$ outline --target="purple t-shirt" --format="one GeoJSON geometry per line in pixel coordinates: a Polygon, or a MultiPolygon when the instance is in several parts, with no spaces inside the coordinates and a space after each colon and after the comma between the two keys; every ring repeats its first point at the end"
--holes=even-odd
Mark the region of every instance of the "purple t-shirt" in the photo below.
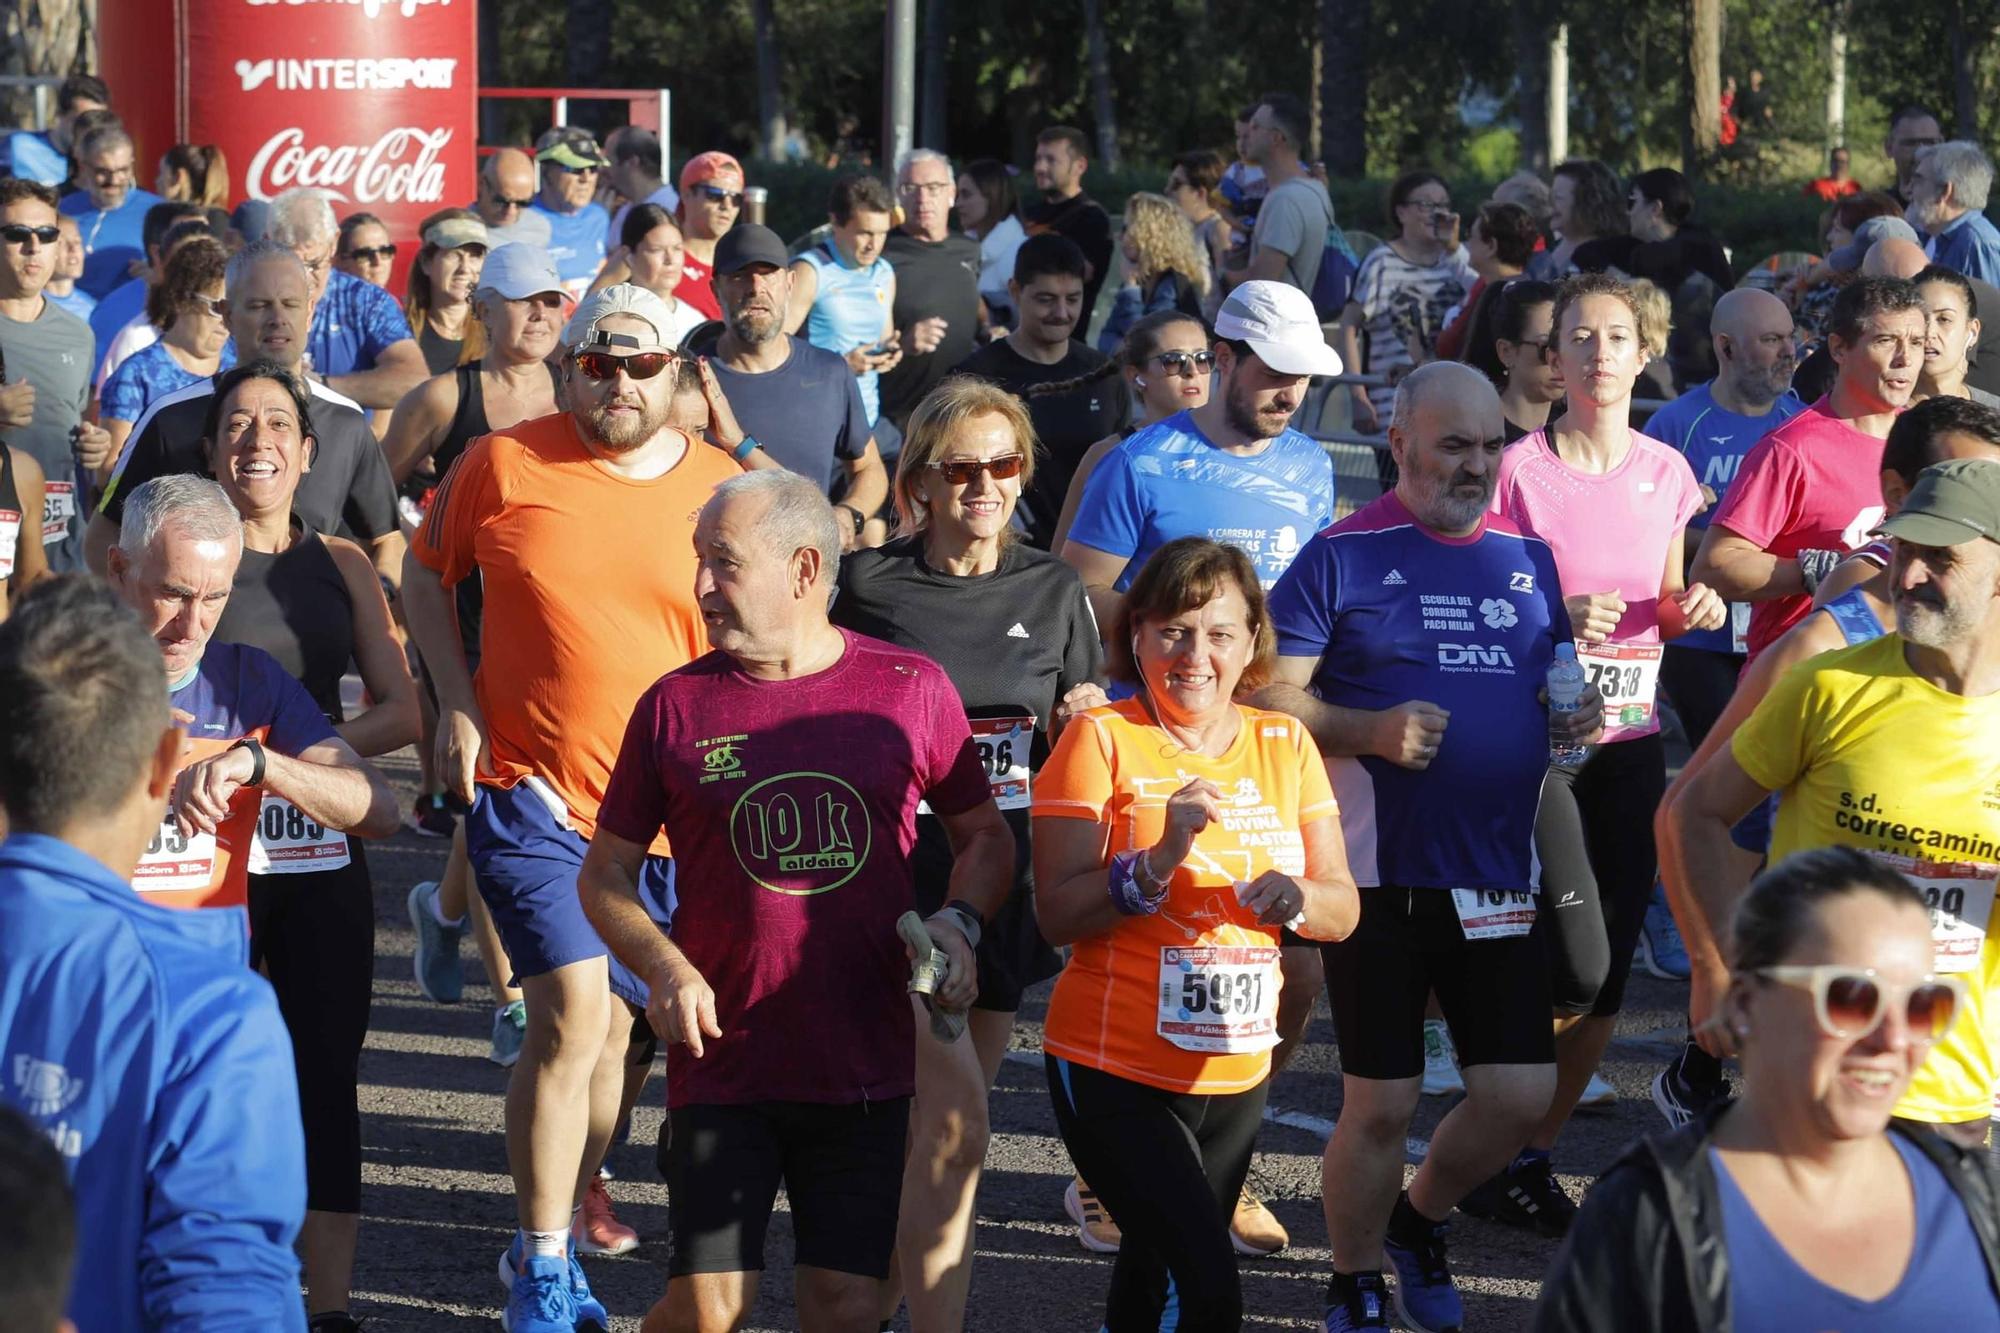
{"type": "Polygon", "coordinates": [[[915,905],[911,859],[919,800],[941,815],[962,813],[989,799],[989,786],[960,699],[941,668],[924,656],[843,630],[847,650],[832,667],[803,679],[764,681],[747,676],[728,655],[714,651],[658,680],[638,701],[599,812],[599,827],[643,846],[664,826],[675,856],[678,899],[671,936],[714,991],[721,1036],[698,1061],[681,1045],[669,1049],[669,1106],[780,1101],[843,1103],[911,1095],[914,1088],[914,1022],[905,990],[910,969],[894,923],[915,905]]]}

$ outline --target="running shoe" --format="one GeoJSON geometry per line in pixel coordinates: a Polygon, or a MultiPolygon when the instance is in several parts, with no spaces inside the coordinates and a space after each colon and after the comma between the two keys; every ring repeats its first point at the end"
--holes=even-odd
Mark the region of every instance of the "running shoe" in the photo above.
{"type": "Polygon", "coordinates": [[[594,1176],[587,1190],[580,1210],[572,1226],[572,1241],[575,1249],[587,1255],[622,1255],[637,1248],[640,1243],[635,1231],[616,1217],[606,1183],[602,1176],[594,1176]]]}
{"type": "Polygon", "coordinates": [[[348,1312],[328,1312],[317,1315],[310,1316],[308,1320],[308,1333],[360,1333],[366,1320],[357,1320],[348,1312]]]}
{"type": "Polygon", "coordinates": [[[411,814],[406,821],[406,826],[420,837],[436,839],[447,839],[453,836],[456,821],[445,805],[442,794],[419,794],[413,805],[411,814]]]}
{"type": "Polygon", "coordinates": [[[439,922],[436,906],[440,885],[435,881],[423,881],[414,886],[407,898],[408,913],[416,935],[416,943],[413,955],[413,974],[421,992],[435,1003],[456,1004],[462,996],[463,982],[460,948],[465,932],[465,922],[456,927],[445,926],[439,922]]]}
{"type": "Polygon", "coordinates": [[[1289,1243],[1289,1235],[1283,1226],[1258,1197],[1245,1184],[1240,1193],[1230,1224],[1231,1244],[1237,1253],[1246,1257],[1267,1257],[1285,1248],[1289,1243]]]}
{"type": "Polygon", "coordinates": [[[1714,1084],[1691,1083],[1685,1079],[1685,1061],[1677,1059],[1657,1074],[1651,1085],[1651,1100],[1670,1127],[1677,1129],[1703,1116],[1714,1106],[1730,1099],[1731,1094],[1726,1077],[1714,1084]]]}
{"type": "Polygon", "coordinates": [[[1668,904],[1661,884],[1656,878],[1643,922],[1643,928],[1635,949],[1635,962],[1651,975],[1664,980],[1687,981],[1691,974],[1691,963],[1684,942],[1668,904]]]}
{"type": "Polygon", "coordinates": [[[1383,1253],[1397,1276],[1392,1298],[1399,1321],[1417,1333],[1459,1333],[1464,1317],[1462,1301],[1449,1272],[1446,1249],[1449,1222],[1429,1223],[1428,1235],[1397,1235],[1394,1228],[1384,1238],[1383,1253]]]}
{"type": "MultiPolygon", "coordinates": [[[[565,1262],[568,1277],[567,1292],[573,1312],[573,1325],[577,1333],[609,1333],[611,1325],[608,1312],[594,1297],[585,1274],[576,1257],[574,1239],[568,1244],[565,1262]]],[[[512,1292],[521,1269],[522,1236],[518,1231],[501,1257],[498,1273],[503,1288],[512,1292]]]]}
{"type": "Polygon", "coordinates": [[[1597,1072],[1593,1072],[1577,1104],[1579,1109],[1601,1110],[1615,1107],[1619,1101],[1617,1090],[1597,1072]]]}
{"type": "Polygon", "coordinates": [[[1441,1020],[1426,1019],[1423,1025],[1425,1063],[1421,1091],[1426,1096],[1454,1095],[1465,1091],[1465,1085],[1456,1065],[1455,1050],[1446,1024],[1441,1020]]]}
{"type": "Polygon", "coordinates": [[[1566,1235],[1578,1209],[1575,1203],[1554,1179],[1551,1163],[1548,1158],[1537,1158],[1510,1167],[1478,1186],[1461,1201],[1458,1208],[1472,1216],[1497,1221],[1557,1240],[1566,1235]]]}
{"type": "Polygon", "coordinates": [[[1324,1333],[1358,1333],[1362,1330],[1386,1330],[1392,1327],[1388,1319],[1388,1293],[1381,1273],[1363,1273],[1347,1277],[1337,1273],[1329,1287],[1330,1302],[1325,1310],[1324,1333]]]}
{"type": "Polygon", "coordinates": [[[578,1310],[571,1292],[569,1264],[564,1258],[543,1255],[530,1257],[511,1274],[508,1284],[509,1297],[500,1322],[505,1333],[576,1333],[578,1310]]]}
{"type": "Polygon", "coordinates": [[[1117,1253],[1122,1243],[1122,1234],[1106,1208],[1079,1175],[1070,1182],[1064,1194],[1064,1210],[1077,1227],[1079,1241],[1085,1249],[1095,1253],[1117,1253]]]}
{"type": "Polygon", "coordinates": [[[524,1000],[516,1000],[497,1010],[494,1017],[491,1048],[488,1057],[490,1061],[504,1068],[512,1068],[517,1062],[524,1042],[527,1023],[524,1000]]]}

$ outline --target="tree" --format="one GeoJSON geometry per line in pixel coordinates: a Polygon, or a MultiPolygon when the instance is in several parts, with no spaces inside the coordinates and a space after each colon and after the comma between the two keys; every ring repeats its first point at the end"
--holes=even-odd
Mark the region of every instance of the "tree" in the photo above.
{"type": "Polygon", "coordinates": [[[1097,158],[1108,169],[1117,171],[1119,164],[1116,118],[1108,51],[1102,13],[1102,0],[1083,0],[1090,82],[1096,127],[1097,158]]]}
{"type": "Polygon", "coordinates": [[[1716,160],[1720,149],[1721,108],[1721,50],[1722,0],[1686,0],[1687,48],[1684,85],[1687,113],[1682,155],[1684,173],[1691,178],[1700,178],[1716,160]]]}
{"type": "MultiPolygon", "coordinates": [[[[94,6],[86,0],[9,0],[5,11],[4,28],[7,72],[31,75],[64,76],[89,69],[93,50],[94,6]]],[[[34,99],[31,89],[10,90],[5,99],[12,124],[33,124],[34,99]]],[[[52,115],[55,101],[50,95],[48,105],[52,115]]]]}
{"type": "Polygon", "coordinates": [[[776,160],[783,157],[787,128],[780,88],[781,63],[773,0],[753,0],[753,20],[756,54],[759,155],[766,160],[776,160]]]}
{"type": "Polygon", "coordinates": [[[1367,173],[1368,52],[1371,20],[1370,0],[1318,0],[1319,43],[1323,53],[1320,88],[1321,117],[1320,138],[1327,171],[1334,176],[1359,177],[1367,173]]]}

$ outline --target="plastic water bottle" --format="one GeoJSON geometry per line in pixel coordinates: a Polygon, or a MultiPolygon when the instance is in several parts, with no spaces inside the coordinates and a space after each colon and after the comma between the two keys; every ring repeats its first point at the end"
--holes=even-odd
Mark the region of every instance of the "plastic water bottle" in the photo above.
{"type": "MultiPolygon", "coordinates": [[[[1556,646],[1554,660],[1548,669],[1546,684],[1549,706],[1553,722],[1555,715],[1571,713],[1578,709],[1586,682],[1584,670],[1578,661],[1573,643],[1563,643],[1556,646]]],[[[1587,756],[1589,747],[1580,743],[1554,739],[1553,726],[1549,753],[1551,764],[1572,767],[1581,764],[1587,756]]]]}

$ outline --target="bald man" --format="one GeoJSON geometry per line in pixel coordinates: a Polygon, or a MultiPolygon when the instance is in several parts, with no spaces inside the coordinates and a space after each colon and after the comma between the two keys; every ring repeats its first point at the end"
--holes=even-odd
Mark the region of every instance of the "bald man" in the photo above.
{"type": "MultiPolygon", "coordinates": [[[[1709,323],[1719,370],[1714,380],[1692,388],[1658,412],[1644,426],[1645,433],[1682,451],[1702,485],[1706,508],[1691,521],[1690,553],[1698,545],[1716,508],[1726,496],[1748,451],[1805,406],[1790,389],[1796,357],[1794,324],[1787,305],[1768,292],[1746,287],[1729,291],[1718,300],[1709,323]]],[[[1691,631],[1666,647],[1660,679],[1693,743],[1698,745],[1728,701],[1743,665],[1751,606],[1747,602],[1732,604],[1730,623],[1719,630],[1691,631]]]]}
{"type": "MultiPolygon", "coordinates": [[[[1864,255],[1859,271],[1862,276],[1913,280],[1932,263],[1920,245],[1910,240],[1891,237],[1874,242],[1864,255]]],[[[1990,394],[2000,393],[2000,319],[1986,319],[1968,349],[1964,381],[1969,386],[1990,394]]],[[[1794,377],[1793,387],[1802,401],[1813,401],[1830,391],[1836,370],[1824,346],[1807,358],[1794,377]]],[[[2000,311],[2000,290],[1982,281],[1967,278],[1975,308],[1989,312],[2000,311]]]]}
{"type": "Polygon", "coordinates": [[[526,244],[546,251],[552,238],[548,219],[530,208],[540,183],[534,161],[528,153],[516,148],[503,148],[488,158],[480,169],[477,201],[474,206],[487,226],[491,248],[513,243],[526,244]]]}
{"type": "Polygon", "coordinates": [[[1863,544],[1883,513],[1878,484],[1883,444],[1898,413],[1910,402],[1922,370],[1927,331],[1926,309],[1916,285],[1898,278],[1860,277],[1840,290],[1829,320],[1829,351],[1838,369],[1831,391],[1769,434],[1747,455],[1726,499],[1714,511],[1689,578],[1710,584],[1728,600],[1755,602],[1745,643],[1752,657],[1808,613],[1819,581],[1850,550],[1863,544]]]}

